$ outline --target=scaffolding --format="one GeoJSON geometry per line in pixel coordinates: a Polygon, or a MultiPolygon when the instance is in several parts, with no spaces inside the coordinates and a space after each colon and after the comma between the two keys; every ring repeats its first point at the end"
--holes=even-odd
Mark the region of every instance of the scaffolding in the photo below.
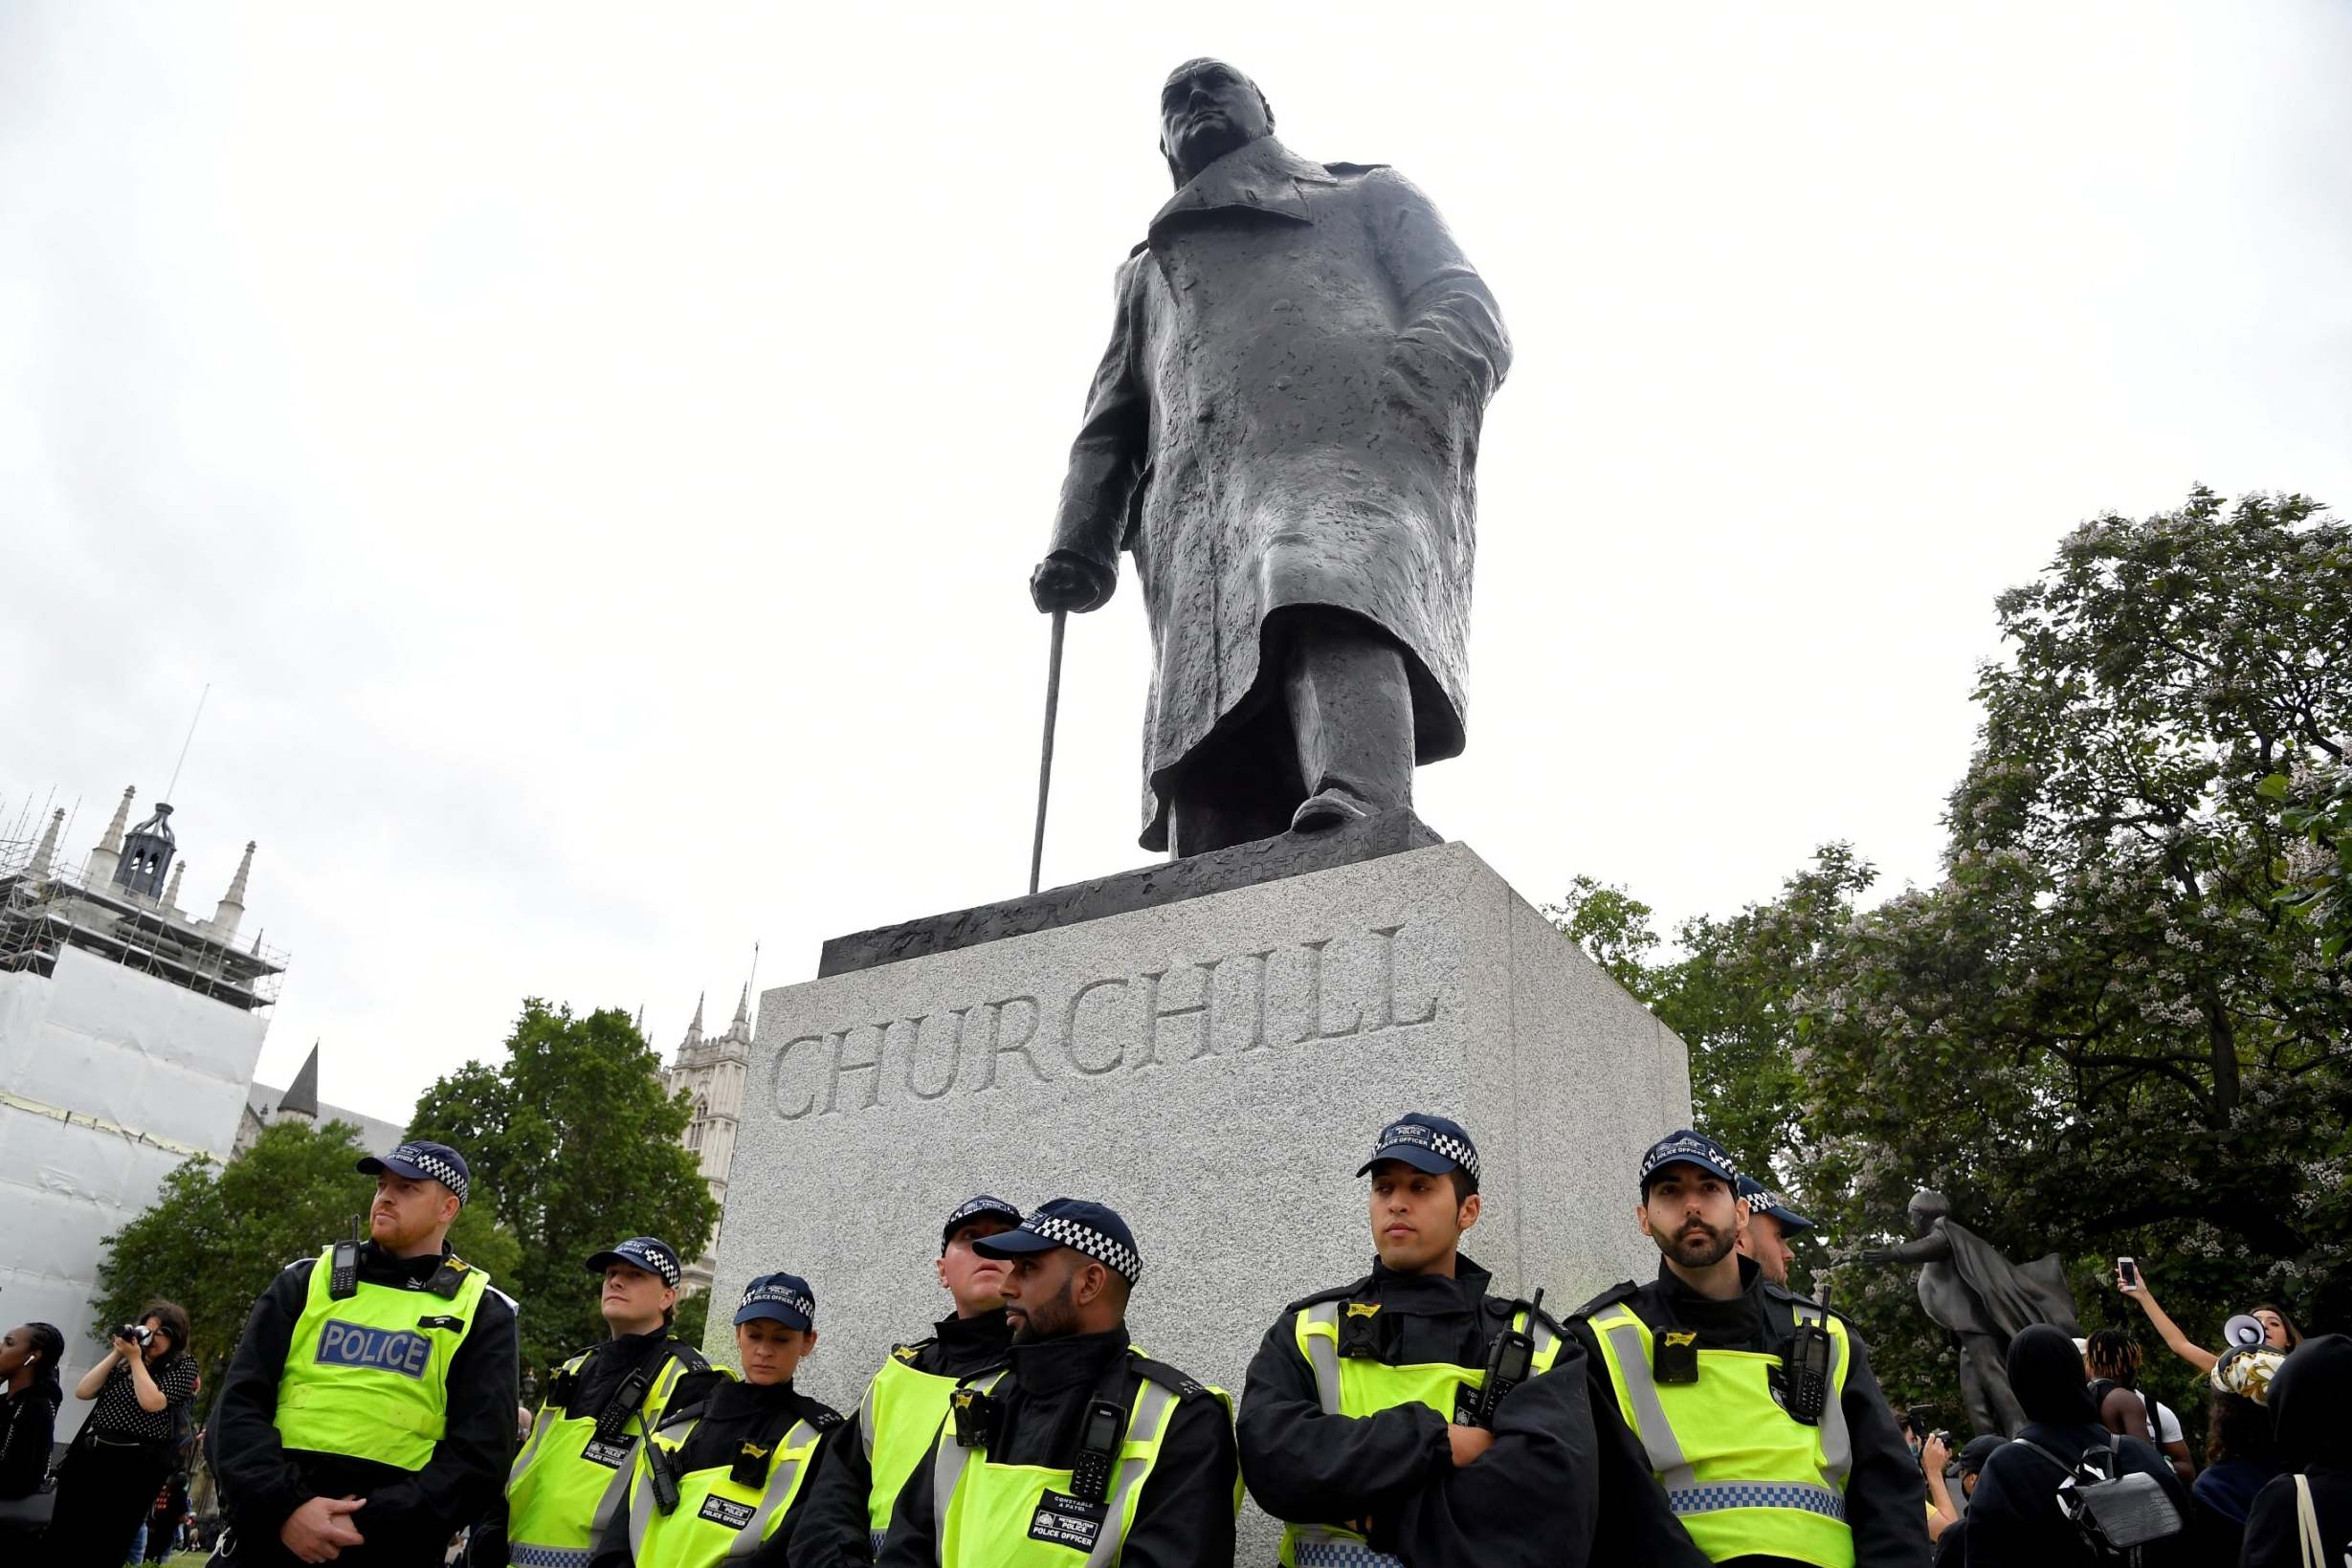
{"type": "Polygon", "coordinates": [[[207,921],[193,919],[162,899],[91,877],[88,862],[42,870],[33,868],[34,846],[21,838],[0,842],[0,971],[53,975],[60,950],[69,946],[249,1012],[272,1007],[277,1000],[289,955],[263,944],[259,930],[249,943],[215,935],[207,921]]]}

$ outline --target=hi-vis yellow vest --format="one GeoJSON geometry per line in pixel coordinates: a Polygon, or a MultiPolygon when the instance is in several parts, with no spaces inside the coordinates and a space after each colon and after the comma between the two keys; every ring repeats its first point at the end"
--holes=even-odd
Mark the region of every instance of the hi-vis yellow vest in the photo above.
{"type": "MultiPolygon", "coordinates": [[[[1850,1361],[1850,1342],[1842,1320],[1826,1317],[1831,1339],[1830,1389],[1820,1423],[1810,1426],[1789,1417],[1770,1392],[1769,1374],[1782,1358],[1770,1354],[1700,1349],[1697,1382],[1660,1384],[1654,1380],[1652,1330],[1620,1300],[1588,1319],[1625,1420],[1638,1436],[1674,1512],[1699,1548],[1717,1562],[1744,1555],[1777,1556],[1828,1568],[1853,1568],[1856,1558],[1844,1507],[1853,1449],[1841,1402],[1850,1361]]],[[[1824,1321],[1822,1308],[1801,1300],[1792,1308],[1798,1323],[1824,1321]]]]}
{"type": "MultiPolygon", "coordinates": [[[[677,1474],[678,1502],[677,1509],[664,1514],[655,1498],[649,1463],[639,1463],[630,1495],[629,1539],[634,1568],[704,1568],[751,1557],[780,1530],[800,1491],[822,1434],[812,1423],[797,1420],[766,1458],[764,1484],[754,1489],[735,1481],[731,1463],[677,1474]]],[[[699,1423],[699,1417],[654,1434],[653,1442],[674,1460],[699,1423]]]]}
{"type": "MultiPolygon", "coordinates": [[[[1325,1299],[1298,1310],[1294,1320],[1296,1343],[1314,1373],[1321,1411],[1360,1419],[1409,1403],[1424,1403],[1450,1423],[1455,1420],[1461,1396],[1483,1390],[1486,1369],[1447,1363],[1389,1364],[1366,1358],[1338,1356],[1342,1313],[1378,1312],[1375,1305],[1325,1299]]],[[[1403,1568],[1400,1558],[1371,1550],[1364,1535],[1338,1525],[1285,1522],[1278,1557],[1287,1568],[1403,1568]]],[[[1530,1326],[1528,1311],[1522,1307],[1513,1315],[1512,1328],[1530,1334],[1534,1348],[1531,1376],[1550,1371],[1562,1347],[1559,1336],[1540,1317],[1530,1326]]]]}
{"type": "MultiPolygon", "coordinates": [[[[637,1467],[640,1436],[657,1427],[680,1378],[693,1368],[687,1359],[665,1349],[655,1352],[664,1361],[625,1432],[610,1442],[596,1441],[597,1409],[569,1415],[551,1391],[538,1409],[528,1437],[510,1470],[508,1488],[507,1562],[538,1568],[588,1568],[596,1545],[627,1492],[637,1467]]],[[[594,1352],[585,1352],[566,1362],[558,1374],[577,1375],[594,1352]]]]}
{"type": "Polygon", "coordinates": [[[443,1265],[463,1274],[453,1296],[360,1281],[351,1294],[338,1300],[330,1292],[333,1248],[322,1252],[311,1270],[304,1309],[292,1333],[279,1380],[275,1424],[284,1447],[365,1458],[414,1472],[424,1468],[446,1430],[448,1373],[452,1359],[470,1331],[488,1278],[453,1256],[443,1265]]]}
{"type": "Polygon", "coordinates": [[[886,1535],[893,1506],[906,1481],[921,1464],[948,1411],[948,1401],[960,1379],[923,1372],[912,1364],[917,1347],[899,1345],[871,1380],[861,1402],[857,1417],[861,1446],[868,1460],[872,1482],[869,1496],[870,1541],[873,1552],[878,1556],[886,1535]]]}
{"type": "MultiPolygon", "coordinates": [[[[1092,1504],[1072,1494],[1073,1469],[991,1462],[985,1448],[958,1445],[951,1424],[940,1430],[932,1467],[936,1562],[947,1568],[1115,1568],[1139,1505],[1144,1482],[1159,1458],[1179,1400],[1178,1392],[1148,1375],[1141,1375],[1105,1502],[1092,1504]]],[[[1006,1374],[998,1370],[963,1384],[990,1392],[1006,1374]]],[[[1223,1403],[1231,1420],[1231,1399],[1222,1389],[1205,1388],[1223,1403]]],[[[1237,1514],[1242,1491],[1237,1476],[1233,1503],[1237,1514]]]]}

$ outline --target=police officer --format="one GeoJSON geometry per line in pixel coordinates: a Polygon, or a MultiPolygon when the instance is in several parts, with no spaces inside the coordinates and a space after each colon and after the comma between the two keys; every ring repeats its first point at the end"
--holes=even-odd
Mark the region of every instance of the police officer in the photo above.
{"type": "Polygon", "coordinates": [[[733,1322],[743,1379],[722,1378],[697,1404],[676,1406],[656,1428],[621,1511],[608,1525],[594,1561],[597,1568],[715,1568],[721,1563],[775,1568],[784,1563],[796,1505],[825,1463],[821,1440],[844,1423],[838,1411],[796,1390],[793,1376],[817,1340],[814,1293],[806,1280],[786,1271],[755,1277],[746,1286],[733,1322]]]}
{"type": "Polygon", "coordinates": [[[574,1357],[552,1376],[508,1481],[503,1505],[476,1528],[467,1556],[474,1568],[584,1563],[625,1498],[643,1437],[658,1425],[664,1412],[705,1396],[716,1378],[697,1348],[669,1336],[683,1270],[677,1251],[659,1238],[638,1236],[584,1259],[586,1271],[600,1276],[600,1307],[610,1337],[574,1357]]]}
{"type": "Polygon", "coordinates": [[[1795,1254],[1786,1238],[1814,1228],[1813,1223],[1790,1208],[1785,1196],[1766,1187],[1753,1177],[1742,1175],[1737,1179],[1737,1195],[1745,1206],[1745,1224],[1738,1233],[1737,1248],[1742,1255],[1755,1260],[1764,1278],[1770,1285],[1787,1289],[1795,1254]]]}
{"type": "Polygon", "coordinates": [[[1129,1342],[1124,1312],[1142,1265],[1132,1233],[1120,1216],[1100,1204],[1062,1198],[1040,1206],[1018,1228],[979,1240],[977,1249],[1011,1263],[1002,1289],[1013,1332],[1007,1369],[965,1380],[950,1399],[950,1416],[898,1496],[877,1568],[1064,1568],[1080,1561],[1108,1568],[1127,1555],[1155,1568],[1230,1568],[1241,1487],[1227,1395],[1138,1353],[1129,1342]]]}
{"type": "Polygon", "coordinates": [[[366,1242],[338,1244],[287,1267],[255,1300],[208,1428],[209,1455],[231,1526],[213,1561],[269,1566],[334,1560],[344,1568],[438,1561],[450,1537],[493,1504],[514,1446],[519,1371],[514,1304],[446,1247],[446,1234],[466,1197],[470,1178],[464,1158],[445,1144],[417,1140],[359,1161],[358,1170],[377,1177],[366,1242]]]}
{"type": "MultiPolygon", "coordinates": [[[[1600,1495],[1595,1419],[1580,1348],[1528,1302],[1492,1294],[1490,1275],[1459,1251],[1461,1237],[1481,1216],[1477,1151],[1468,1132],[1445,1116],[1411,1114],[1382,1129],[1358,1177],[1370,1176],[1368,1213],[1376,1257],[1370,1275],[1291,1304],[1270,1329],[1251,1363],[1237,1427],[1243,1473],[1253,1497],[1284,1524],[1279,1560],[1290,1568],[1416,1568],[1620,1562],[1704,1564],[1630,1454],[1620,1464],[1628,1493],[1622,1500],[1600,1495]],[[1603,1511],[1643,1515],[1613,1523],[1601,1552],[1603,1511]],[[1490,1366],[1518,1384],[1489,1390],[1490,1366]]],[[[1614,1414],[1605,1414],[1611,1441],[1625,1450],[1614,1414]]]]}
{"type": "Polygon", "coordinates": [[[934,1324],[931,1336],[897,1346],[865,1389],[854,1422],[828,1443],[828,1456],[799,1508],[788,1557],[794,1568],[831,1568],[870,1563],[883,1539],[899,1491],[928,1450],[959,1379],[1003,1364],[1011,1334],[1001,1292],[1006,1260],[981,1254],[974,1244],[1020,1225],[1019,1209],[1001,1199],[984,1193],[957,1206],[943,1222],[936,1276],[950,1294],[954,1312],[934,1324]]]}
{"type": "Polygon", "coordinates": [[[1595,1393],[1606,1390],[1647,1453],[1652,1470],[1691,1535],[1714,1561],[1753,1565],[1810,1564],[1820,1568],[1919,1568],[1927,1561],[1923,1484],[1868,1364],[1865,1347],[1841,1317],[1764,1279],[1758,1264],[1734,1249],[1744,1217],[1732,1159],[1712,1138],[1680,1129],[1653,1146],[1642,1159],[1636,1222],[1663,1254],[1658,1278],[1647,1284],[1622,1283],[1579,1310],[1570,1327],[1586,1348],[1595,1393]]]}

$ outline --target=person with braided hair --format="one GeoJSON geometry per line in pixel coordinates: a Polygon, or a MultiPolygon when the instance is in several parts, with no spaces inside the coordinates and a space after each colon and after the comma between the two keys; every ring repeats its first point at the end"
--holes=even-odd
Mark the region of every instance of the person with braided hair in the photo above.
{"type": "Polygon", "coordinates": [[[2125,1333],[2103,1329],[2090,1336],[2083,1343],[2086,1372],[2094,1403],[2097,1406],[2101,1422],[2109,1431],[2144,1439],[2161,1449],[2183,1483],[2192,1482],[2197,1471],[2177,1413],[2137,1386],[2143,1357],[2139,1347],[2125,1333]]]}

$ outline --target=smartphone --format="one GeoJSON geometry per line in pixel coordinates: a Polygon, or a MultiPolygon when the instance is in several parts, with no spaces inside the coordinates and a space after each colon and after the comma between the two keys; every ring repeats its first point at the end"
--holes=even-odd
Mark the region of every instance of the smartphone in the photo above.
{"type": "Polygon", "coordinates": [[[2123,1284],[2130,1287],[2137,1287],[2140,1282],[2135,1259],[2128,1257],[2119,1257],[2118,1262],[2119,1271],[2123,1284]]]}

